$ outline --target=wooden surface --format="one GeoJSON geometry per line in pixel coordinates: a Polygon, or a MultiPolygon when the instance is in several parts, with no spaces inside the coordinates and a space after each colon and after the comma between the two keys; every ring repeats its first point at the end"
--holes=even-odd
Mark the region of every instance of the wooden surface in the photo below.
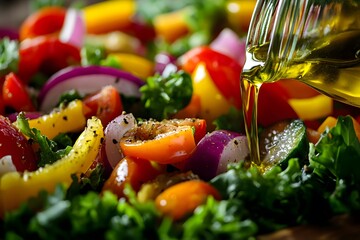
{"type": "Polygon", "coordinates": [[[268,235],[263,235],[257,238],[259,240],[322,240],[355,240],[360,239],[360,218],[353,218],[346,216],[340,216],[333,219],[328,225],[324,226],[302,226],[285,229],[268,235]]]}

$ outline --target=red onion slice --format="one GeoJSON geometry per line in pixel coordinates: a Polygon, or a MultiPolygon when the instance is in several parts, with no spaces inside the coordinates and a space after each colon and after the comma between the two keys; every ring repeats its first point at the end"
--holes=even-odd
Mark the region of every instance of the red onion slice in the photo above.
{"type": "Polygon", "coordinates": [[[105,136],[105,148],[106,154],[108,161],[113,169],[117,164],[124,156],[121,151],[119,144],[120,140],[127,131],[136,126],[136,121],[135,117],[131,114],[126,114],[124,113],[112,120],[106,127],[104,132],[105,136]]]}
{"type": "Polygon", "coordinates": [[[63,26],[60,32],[59,39],[63,42],[71,44],[80,48],[83,45],[84,39],[86,33],[85,20],[84,22],[82,11],[81,11],[74,9],[68,9],[66,13],[66,14],[63,26]]]}
{"type": "Polygon", "coordinates": [[[88,66],[84,67],[78,66],[72,66],[61,70],[53,75],[42,88],[39,94],[40,110],[45,111],[51,110],[57,103],[62,93],[63,93],[72,89],[76,89],[82,95],[93,93],[97,91],[106,85],[112,85],[122,94],[126,96],[140,97],[141,95],[139,88],[145,83],[141,79],[127,72],[114,68],[102,66],[88,66]]]}
{"type": "Polygon", "coordinates": [[[11,40],[17,40],[19,39],[19,35],[18,31],[14,30],[16,29],[8,28],[0,27],[0,39],[7,37],[11,40]]]}
{"type": "Polygon", "coordinates": [[[234,59],[242,66],[244,65],[246,53],[246,43],[245,39],[240,39],[236,33],[230,29],[228,28],[224,28],[220,33],[210,44],[210,48],[221,53],[230,57],[234,59]]]}
{"type": "Polygon", "coordinates": [[[207,180],[211,179],[217,175],[226,171],[230,163],[237,163],[244,160],[249,153],[246,136],[238,133],[229,131],[221,130],[216,130],[206,135],[200,140],[194,153],[188,161],[186,165],[186,169],[192,171],[196,174],[202,179],[207,180]]]}
{"type": "MultiPolygon", "coordinates": [[[[40,112],[24,112],[25,117],[29,119],[34,119],[38,118],[42,116],[42,113],[40,112]]],[[[18,114],[20,113],[16,112],[13,112],[15,113],[12,113],[8,115],[7,114],[8,119],[12,122],[15,122],[17,119],[18,114]]]]}

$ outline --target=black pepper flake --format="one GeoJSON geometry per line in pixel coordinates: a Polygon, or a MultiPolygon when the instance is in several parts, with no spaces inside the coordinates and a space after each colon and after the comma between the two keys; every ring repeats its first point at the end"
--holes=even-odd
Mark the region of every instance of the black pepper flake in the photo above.
{"type": "Polygon", "coordinates": [[[67,116],[63,116],[63,120],[66,121],[68,120],[68,117],[67,116]]]}
{"type": "Polygon", "coordinates": [[[238,145],[239,143],[236,139],[234,142],[235,145],[238,145]]]}
{"type": "Polygon", "coordinates": [[[55,123],[54,124],[53,122],[52,127],[55,128],[55,123]]]}
{"type": "Polygon", "coordinates": [[[104,139],[103,136],[100,140],[100,143],[103,143],[104,139]]]}
{"type": "Polygon", "coordinates": [[[120,80],[120,78],[116,78],[115,81],[115,83],[118,83],[120,80]]]}
{"type": "Polygon", "coordinates": [[[118,141],[116,139],[112,139],[113,144],[118,144],[118,141]]]}
{"type": "Polygon", "coordinates": [[[95,138],[96,137],[98,136],[97,131],[94,130],[93,133],[95,138]]]}
{"type": "Polygon", "coordinates": [[[125,124],[129,124],[128,120],[125,118],[123,120],[125,124]]]}

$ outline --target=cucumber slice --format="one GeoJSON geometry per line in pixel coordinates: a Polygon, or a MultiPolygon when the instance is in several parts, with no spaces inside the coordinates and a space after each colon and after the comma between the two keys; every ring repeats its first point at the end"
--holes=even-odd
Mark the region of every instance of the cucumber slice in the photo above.
{"type": "Polygon", "coordinates": [[[302,121],[297,119],[298,120],[280,122],[268,128],[264,129],[260,136],[260,156],[262,160],[262,169],[267,170],[274,166],[279,165],[282,169],[286,168],[288,164],[288,160],[292,158],[297,158],[300,160],[300,164],[306,164],[309,149],[309,145],[306,133],[306,127],[302,121]]]}

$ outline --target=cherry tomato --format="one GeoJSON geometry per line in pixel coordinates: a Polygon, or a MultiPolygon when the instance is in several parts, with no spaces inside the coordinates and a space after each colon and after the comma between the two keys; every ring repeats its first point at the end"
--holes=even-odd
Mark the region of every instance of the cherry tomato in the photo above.
{"type": "Polygon", "coordinates": [[[170,124],[165,124],[161,122],[148,121],[143,123],[134,129],[129,131],[127,136],[124,136],[120,141],[120,147],[125,156],[129,156],[136,157],[163,164],[175,163],[183,161],[189,158],[196,146],[193,130],[191,126],[174,126],[170,124]]]}
{"type": "Polygon", "coordinates": [[[17,171],[22,172],[26,170],[30,171],[34,171],[37,167],[36,162],[36,156],[33,150],[31,145],[24,135],[20,131],[14,127],[8,119],[0,115],[0,159],[5,156],[10,155],[13,163],[17,171]]]}
{"type": "Polygon", "coordinates": [[[182,67],[185,71],[192,73],[200,62],[203,62],[213,81],[225,98],[236,107],[239,109],[241,108],[240,87],[240,75],[242,70],[242,66],[235,60],[230,57],[211,49],[210,47],[204,46],[200,46],[202,47],[197,47],[190,50],[181,57],[181,61],[182,67]]]}
{"type": "Polygon", "coordinates": [[[210,184],[200,180],[190,180],[185,182],[179,183],[170,187],[156,197],[155,202],[157,209],[165,215],[172,218],[174,220],[179,220],[183,218],[187,215],[193,212],[196,208],[202,204],[204,204],[209,196],[213,197],[217,200],[221,199],[220,193],[210,184]]]}
{"type": "Polygon", "coordinates": [[[76,47],[72,45],[65,43],[61,42],[57,37],[53,36],[40,36],[38,37],[21,42],[19,52],[19,67],[18,74],[21,79],[26,82],[30,80],[32,76],[39,72],[42,72],[46,74],[52,74],[59,70],[71,65],[80,63],[81,58],[80,54],[80,50],[76,47]]]}
{"type": "Polygon", "coordinates": [[[21,41],[27,38],[32,38],[43,35],[53,34],[57,34],[61,29],[63,25],[66,13],[66,9],[61,7],[44,7],[27,17],[20,27],[19,33],[19,37],[20,41],[21,41]]]}
{"type": "Polygon", "coordinates": [[[112,172],[110,176],[104,185],[102,191],[110,190],[120,198],[125,196],[124,193],[124,188],[126,184],[130,184],[133,190],[137,192],[140,188],[142,184],[155,178],[156,176],[164,171],[164,170],[160,165],[158,169],[157,166],[146,160],[129,157],[125,157],[118,163],[112,172]]]}
{"type": "Polygon", "coordinates": [[[30,111],[35,111],[35,108],[33,103],[27,90],[25,85],[24,84],[18,77],[18,76],[13,73],[10,73],[6,75],[2,91],[3,99],[5,106],[11,107],[13,109],[18,112],[23,111],[32,112],[30,111]]]}
{"type": "Polygon", "coordinates": [[[85,115],[88,118],[92,116],[97,116],[105,127],[109,122],[122,113],[123,108],[120,96],[116,88],[112,86],[105,86],[98,92],[86,97],[83,101],[86,111],[85,115]]]}
{"type": "Polygon", "coordinates": [[[276,82],[272,83],[266,83],[262,85],[259,92],[258,109],[258,123],[262,126],[266,127],[271,125],[277,122],[288,119],[293,119],[298,118],[296,113],[289,104],[287,100],[291,97],[286,90],[282,87],[280,83],[276,82]]]}

